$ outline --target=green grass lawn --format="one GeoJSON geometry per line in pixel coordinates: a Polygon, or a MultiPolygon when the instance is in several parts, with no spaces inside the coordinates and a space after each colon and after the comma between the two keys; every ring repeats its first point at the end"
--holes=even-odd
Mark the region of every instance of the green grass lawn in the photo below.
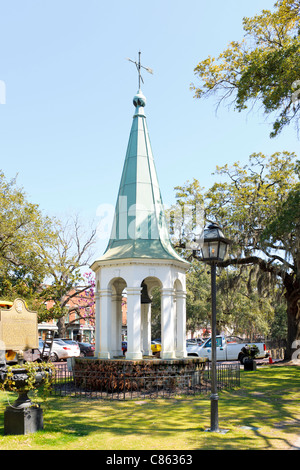
{"type": "Polygon", "coordinates": [[[219,393],[219,421],[220,429],[228,429],[226,434],[205,432],[210,425],[210,401],[208,396],[184,397],[165,399],[116,401],[100,400],[83,400],[72,398],[50,397],[44,413],[44,430],[33,434],[22,436],[4,436],[4,411],[7,404],[7,397],[12,402],[16,395],[0,392],[0,450],[21,450],[29,449],[50,450],[82,450],[87,449],[110,450],[187,450],[207,449],[211,450],[222,449],[289,449],[298,438],[300,419],[300,366],[263,366],[254,372],[241,372],[241,386],[238,390],[219,393]]]}

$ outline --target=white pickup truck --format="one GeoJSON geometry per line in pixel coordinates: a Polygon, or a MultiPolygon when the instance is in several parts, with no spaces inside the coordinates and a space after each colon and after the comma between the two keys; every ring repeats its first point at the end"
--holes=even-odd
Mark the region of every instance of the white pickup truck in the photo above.
{"type": "MultiPolygon", "coordinates": [[[[242,364],[245,357],[247,356],[242,352],[242,348],[248,344],[249,345],[255,344],[259,348],[259,352],[256,358],[263,358],[267,357],[266,345],[263,343],[249,343],[241,342],[237,339],[230,339],[223,336],[217,336],[216,339],[217,361],[224,361],[228,360],[233,361],[239,360],[242,364]]],[[[207,358],[211,361],[211,338],[208,338],[203,344],[199,345],[187,345],[187,352],[188,356],[194,356],[207,358]]]]}

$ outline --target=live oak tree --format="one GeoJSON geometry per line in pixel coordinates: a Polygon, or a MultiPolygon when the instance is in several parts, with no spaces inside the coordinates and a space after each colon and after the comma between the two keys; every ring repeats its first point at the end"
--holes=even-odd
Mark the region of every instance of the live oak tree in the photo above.
{"type": "Polygon", "coordinates": [[[244,334],[251,341],[259,340],[260,335],[265,337],[270,335],[280,291],[272,285],[270,276],[260,273],[258,266],[252,266],[242,265],[238,267],[231,266],[218,269],[217,287],[218,291],[217,306],[218,315],[217,320],[220,333],[226,327],[232,331],[232,335],[240,336],[244,334]]]}
{"type": "MultiPolygon", "coordinates": [[[[262,244],[267,247],[277,246],[284,255],[284,259],[280,255],[277,259],[277,275],[281,277],[285,290],[285,297],[287,301],[288,337],[289,352],[297,351],[300,338],[300,184],[298,183],[290,191],[287,198],[277,205],[276,212],[262,233],[262,244]]],[[[299,176],[299,165],[296,170],[299,176]]]]}
{"type": "Polygon", "coordinates": [[[243,167],[236,163],[229,169],[227,165],[217,169],[217,173],[227,177],[230,181],[223,183],[216,183],[207,193],[207,212],[222,224],[226,233],[233,241],[231,256],[223,265],[257,265],[260,271],[273,280],[273,285],[276,286],[278,282],[282,283],[287,306],[288,333],[287,342],[287,356],[290,357],[296,348],[296,341],[300,339],[300,299],[299,242],[300,238],[299,225],[299,209],[295,209],[295,200],[299,199],[299,165],[294,154],[285,152],[272,154],[269,158],[261,154],[250,155],[249,164],[243,167]]]}
{"type": "MultiPolygon", "coordinates": [[[[294,154],[284,152],[274,154],[268,157],[260,153],[251,155],[247,165],[241,166],[238,162],[230,166],[217,167],[216,173],[226,181],[218,182],[205,192],[199,189],[199,184],[197,180],[182,187],[177,187],[177,197],[182,205],[186,200],[190,204],[196,187],[201,193],[207,219],[216,221],[222,226],[226,236],[232,240],[229,257],[219,265],[223,267],[257,266],[256,272],[249,270],[259,283],[271,286],[279,291],[282,285],[287,307],[288,331],[288,340],[287,357],[291,357],[300,339],[300,222],[299,164],[294,154]]],[[[184,246],[184,238],[180,241],[179,246],[184,246]]],[[[199,254],[195,251],[192,256],[199,258],[199,254]]],[[[198,193],[197,200],[201,199],[198,193]]]]}
{"type": "Polygon", "coordinates": [[[299,122],[300,98],[300,0],[281,0],[276,2],[274,11],[264,10],[252,18],[243,18],[243,27],[245,34],[243,41],[232,41],[225,50],[216,57],[208,57],[200,62],[194,70],[195,74],[200,80],[200,84],[192,84],[190,88],[194,90],[196,98],[208,97],[214,95],[218,96],[218,106],[228,98],[238,112],[257,103],[262,106],[264,112],[272,117],[273,123],[273,131],[269,136],[273,137],[279,134],[284,127],[294,121],[298,129],[299,122]]]}
{"type": "MultiPolygon", "coordinates": [[[[232,266],[224,268],[217,268],[217,277],[216,281],[217,293],[217,335],[225,331],[236,336],[245,335],[252,342],[260,336],[267,336],[271,334],[277,307],[281,300],[282,289],[274,288],[271,277],[259,272],[259,266],[242,265],[238,267],[232,266]]],[[[210,329],[211,309],[211,290],[210,267],[199,261],[196,254],[189,256],[189,251],[185,250],[191,264],[186,277],[186,286],[187,296],[186,300],[187,320],[187,330],[193,332],[202,329],[210,329]]],[[[275,339],[286,339],[285,332],[277,331],[275,339]]]]}
{"type": "Polygon", "coordinates": [[[54,319],[58,320],[59,333],[64,335],[65,321],[64,316],[71,311],[66,307],[71,298],[77,297],[77,304],[72,303],[72,309],[76,311],[79,317],[83,315],[87,308],[91,308],[94,298],[94,281],[91,275],[84,276],[82,269],[87,267],[92,255],[92,249],[95,242],[96,232],[92,227],[86,231],[82,229],[78,216],[71,217],[64,223],[57,219],[44,216],[38,205],[30,202],[23,188],[17,186],[16,177],[8,181],[0,171],[0,298],[6,300],[13,300],[17,297],[22,297],[27,303],[30,308],[38,312],[39,321],[54,319]],[[46,301],[52,301],[53,305],[50,309],[46,309],[46,301]]]}
{"type": "Polygon", "coordinates": [[[33,304],[40,286],[46,274],[47,269],[40,257],[40,244],[48,245],[49,241],[53,242],[54,233],[52,230],[53,222],[50,218],[43,215],[36,204],[31,203],[27,200],[27,196],[23,189],[17,186],[16,177],[8,181],[3,173],[4,172],[0,172],[0,295],[2,299],[11,300],[19,296],[27,300],[29,304],[33,304]]]}
{"type": "Polygon", "coordinates": [[[193,259],[190,259],[191,265],[186,278],[186,290],[187,294],[186,299],[186,305],[187,323],[186,325],[187,331],[195,332],[201,328],[205,330],[210,328],[211,297],[210,278],[207,267],[193,259]]]}

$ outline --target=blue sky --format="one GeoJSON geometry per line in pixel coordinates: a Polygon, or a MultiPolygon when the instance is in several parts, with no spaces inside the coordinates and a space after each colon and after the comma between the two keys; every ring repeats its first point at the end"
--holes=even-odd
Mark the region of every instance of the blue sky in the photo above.
{"type": "MultiPolygon", "coordinates": [[[[189,86],[195,79],[193,70],[197,63],[209,55],[216,56],[233,40],[242,40],[242,17],[255,15],[263,9],[272,9],[275,0],[234,0],[211,2],[200,0],[153,0],[149,1],[123,0],[16,0],[0,2],[0,79],[6,84],[6,104],[0,104],[0,167],[8,179],[18,174],[18,184],[24,187],[30,200],[38,204],[45,214],[66,217],[71,213],[78,213],[86,221],[94,219],[97,224],[97,208],[103,204],[115,205],[134,109],[131,100],[137,90],[137,75],[135,66],[127,61],[126,57],[136,60],[142,50],[142,63],[155,71],[153,76],[145,72],[142,90],[148,100],[145,110],[159,180],[164,203],[168,205],[174,202],[174,187],[194,178],[198,179],[203,187],[208,187],[216,180],[212,173],[217,165],[247,160],[252,152],[270,153],[286,150],[298,153],[299,143],[294,127],[290,126],[276,139],[270,139],[271,123],[260,111],[238,113],[222,106],[216,115],[214,98],[207,100],[195,100],[189,86]]],[[[98,249],[101,253],[107,242],[100,239],[98,249]]]]}

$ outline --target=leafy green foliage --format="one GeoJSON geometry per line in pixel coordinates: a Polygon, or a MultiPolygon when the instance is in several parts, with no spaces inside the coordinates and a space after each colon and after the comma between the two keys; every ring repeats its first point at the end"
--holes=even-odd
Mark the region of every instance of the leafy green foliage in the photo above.
{"type": "Polygon", "coordinates": [[[40,257],[40,253],[39,246],[37,242],[39,239],[47,242],[52,235],[49,229],[51,222],[48,217],[44,217],[35,204],[29,203],[23,190],[17,187],[15,179],[7,181],[3,173],[0,173],[0,274],[7,273],[10,269],[15,270],[13,274],[15,278],[23,278],[31,272],[34,275],[40,275],[44,273],[44,267],[40,257]]]}
{"type": "Polygon", "coordinates": [[[219,104],[230,97],[235,104],[235,110],[242,111],[255,102],[261,103],[266,114],[276,113],[271,137],[278,135],[284,127],[292,121],[298,123],[300,106],[297,82],[300,78],[300,68],[299,1],[287,0],[277,1],[275,11],[265,10],[252,18],[243,18],[245,37],[242,42],[232,41],[225,50],[217,58],[209,57],[198,64],[194,71],[201,81],[201,86],[191,85],[196,98],[208,97],[214,94],[220,95],[219,104]]]}
{"type": "Polygon", "coordinates": [[[211,300],[211,293],[210,282],[209,269],[195,260],[192,260],[190,268],[188,272],[186,281],[187,285],[186,289],[187,291],[186,305],[187,317],[187,330],[195,331],[201,328],[208,328],[210,324],[211,300]]]}
{"type": "MultiPolygon", "coordinates": [[[[236,331],[248,331],[251,336],[256,333],[268,333],[281,293],[284,292],[286,302],[288,330],[288,348],[300,337],[299,309],[300,303],[300,270],[299,189],[299,164],[294,153],[283,152],[267,156],[257,153],[250,156],[248,164],[241,166],[238,161],[231,166],[217,167],[216,173],[226,181],[216,183],[206,191],[197,196],[198,200],[203,200],[207,219],[216,221],[222,226],[225,234],[232,242],[229,257],[219,264],[220,268],[228,267],[227,275],[221,274],[217,282],[219,290],[224,295],[218,295],[219,327],[231,325],[236,331]]],[[[181,187],[176,187],[177,195],[181,203],[191,202],[192,194],[199,189],[199,183],[195,180],[181,187]]],[[[176,243],[183,251],[185,233],[183,229],[176,243]]],[[[186,251],[186,255],[201,260],[199,253],[186,251]]]]}
{"type": "Polygon", "coordinates": [[[91,256],[91,249],[95,241],[95,230],[91,230],[88,234],[83,232],[77,216],[63,223],[57,219],[44,216],[37,205],[29,202],[23,189],[18,187],[15,179],[7,181],[4,174],[0,171],[0,298],[7,300],[13,300],[18,297],[24,298],[30,308],[38,312],[39,321],[46,321],[54,318],[60,319],[69,312],[66,306],[71,295],[79,294],[93,287],[93,280],[84,278],[81,269],[88,264],[91,256]],[[48,311],[44,303],[51,300],[55,303],[48,311]],[[81,286],[79,292],[73,290],[80,284],[81,286]]]}
{"type": "Polygon", "coordinates": [[[232,330],[232,334],[239,336],[244,334],[252,341],[258,336],[268,336],[274,316],[277,298],[273,285],[271,289],[270,277],[264,273],[260,273],[255,267],[243,266],[236,268],[231,266],[230,268],[220,269],[220,274],[217,281],[218,289],[218,315],[217,319],[220,332],[226,327],[232,330]]]}
{"type": "Polygon", "coordinates": [[[247,165],[241,166],[238,162],[230,166],[217,167],[216,173],[228,179],[223,183],[216,183],[206,192],[206,210],[210,217],[215,218],[223,227],[228,237],[232,239],[234,243],[232,253],[245,256],[253,254],[253,250],[261,250],[272,260],[271,250],[275,248],[280,249],[280,246],[274,247],[273,242],[268,243],[265,238],[260,237],[270,221],[277,215],[278,208],[288,199],[291,189],[297,186],[298,177],[295,171],[297,166],[296,155],[288,152],[274,153],[269,157],[259,153],[252,154],[247,165]]]}
{"type": "Polygon", "coordinates": [[[9,300],[13,300],[17,297],[22,297],[28,304],[30,308],[39,308],[38,295],[41,285],[47,274],[47,268],[43,258],[43,251],[47,249],[47,246],[55,240],[55,234],[53,228],[54,222],[50,218],[43,215],[37,205],[28,202],[26,195],[23,189],[18,187],[15,178],[8,182],[2,172],[0,174],[0,297],[9,300]],[[43,250],[40,248],[43,244],[43,250]]]}

